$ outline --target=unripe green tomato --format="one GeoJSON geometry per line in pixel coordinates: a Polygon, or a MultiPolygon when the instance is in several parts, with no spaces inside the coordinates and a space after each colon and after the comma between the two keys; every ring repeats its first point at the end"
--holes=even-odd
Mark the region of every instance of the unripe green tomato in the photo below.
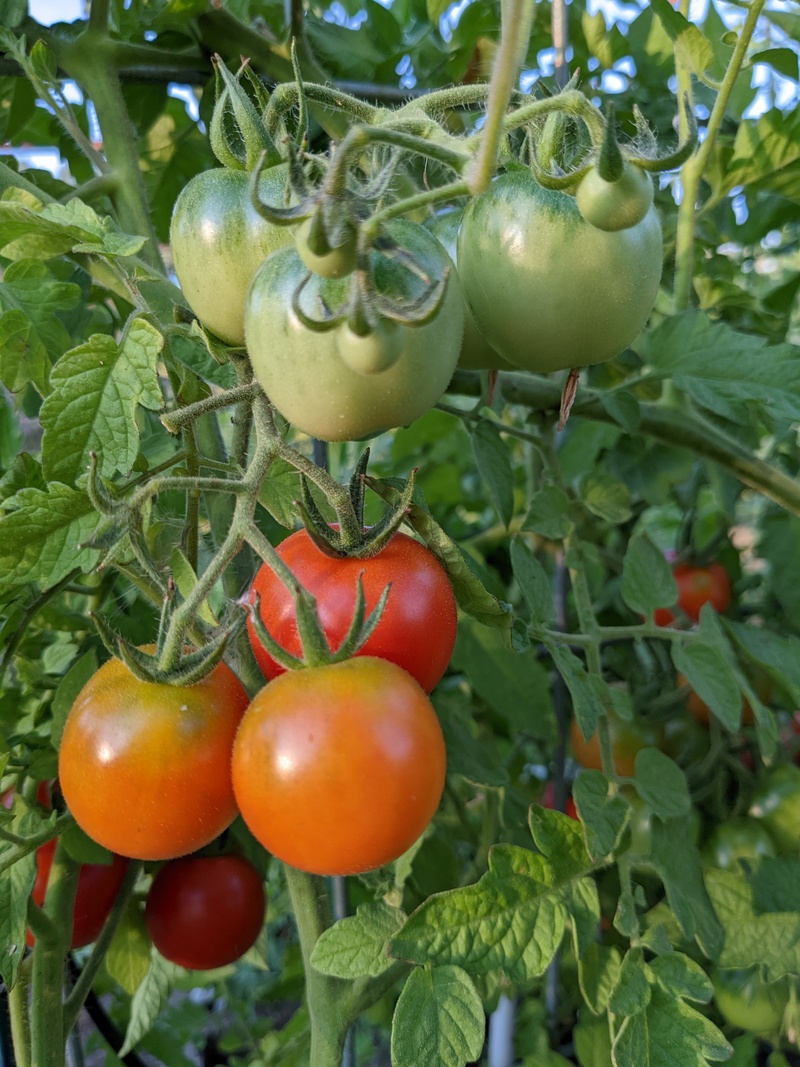
{"type": "MultiPolygon", "coordinates": [[[[465,369],[500,369],[513,370],[517,369],[498,354],[480,332],[471,311],[465,301],[464,331],[458,365],[465,369]]],[[[457,239],[463,213],[460,209],[441,211],[426,221],[425,225],[446,250],[457,270],[457,239]]]]}
{"type": "Polygon", "coordinates": [[[602,231],[613,232],[631,228],[643,220],[652,206],[654,197],[653,181],[649,174],[634,164],[626,162],[620,179],[613,182],[605,181],[595,166],[586,174],[579,184],[575,197],[578,208],[585,221],[602,231]]]}
{"type": "Polygon", "coordinates": [[[800,769],[790,763],[773,769],[763,780],[755,792],[749,811],[750,815],[759,820],[767,829],[781,853],[796,853],[800,845],[800,769]]]}
{"type": "MultiPolygon", "coordinates": [[[[186,300],[202,324],[228,344],[244,345],[244,307],[249,285],[258,267],[272,251],[292,243],[290,228],[276,226],[261,217],[251,205],[249,191],[250,173],[218,168],[198,174],[184,187],[174,206],[170,231],[174,268],[186,300]]],[[[288,167],[282,164],[264,171],[259,182],[259,195],[266,204],[283,206],[288,179],[288,167]]]]}
{"type": "Polygon", "coordinates": [[[742,970],[725,970],[716,967],[710,975],[715,991],[715,1001],[722,1015],[731,1025],[761,1036],[774,1035],[779,1031],[789,998],[789,989],[786,980],[767,984],[759,975],[757,968],[742,970]]]}
{"type": "Polygon", "coordinates": [[[706,864],[713,867],[730,870],[738,870],[738,859],[754,861],[764,857],[772,857],[776,855],[776,846],[766,827],[756,819],[747,817],[738,817],[717,826],[703,849],[703,857],[706,864]]]}
{"type": "Polygon", "coordinates": [[[357,239],[354,231],[341,245],[322,254],[315,253],[309,246],[309,235],[313,219],[308,218],[295,229],[295,240],[298,253],[305,265],[313,272],[323,277],[331,279],[341,278],[350,274],[355,269],[357,246],[357,239]]]}
{"type": "Polygon", "coordinates": [[[392,367],[402,355],[403,347],[403,339],[400,327],[390,320],[382,320],[372,332],[362,336],[353,331],[347,324],[343,324],[336,332],[336,338],[339,355],[349,368],[359,374],[366,375],[380,374],[392,367]]]}

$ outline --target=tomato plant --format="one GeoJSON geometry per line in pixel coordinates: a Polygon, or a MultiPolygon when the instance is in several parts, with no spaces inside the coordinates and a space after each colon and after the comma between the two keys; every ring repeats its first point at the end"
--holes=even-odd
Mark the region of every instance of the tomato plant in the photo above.
{"type": "MultiPolygon", "coordinates": [[[[278,547],[278,553],[301,583],[315,598],[323,627],[332,650],[336,651],[348,631],[355,607],[357,579],[361,574],[367,611],[373,610],[387,585],[392,585],[381,620],[358,654],[391,660],[409,672],[428,693],[434,688],[444,673],[454,649],[457,622],[455,597],[443,567],[427,548],[406,534],[397,533],[379,553],[366,559],[332,558],[316,547],[304,529],[289,536],[278,547]]],[[[257,593],[261,603],[260,612],[267,630],[284,649],[297,656],[301,653],[293,598],[266,563],[259,570],[251,588],[251,600],[257,593]]],[[[274,678],[284,670],[259,643],[252,622],[248,622],[251,644],[266,679],[274,678]]]]}
{"type": "Polygon", "coordinates": [[[708,865],[725,869],[738,869],[738,859],[753,861],[776,855],[775,843],[766,827],[756,819],[749,817],[739,817],[720,824],[714,829],[703,849],[704,859],[708,865]]]}
{"type": "MultiPolygon", "coordinates": [[[[244,171],[217,168],[199,173],[185,186],[175,203],[171,223],[170,236],[174,265],[185,299],[202,323],[230,345],[244,344],[244,317],[245,299],[252,277],[266,256],[277,248],[291,244],[292,236],[290,229],[274,225],[257,214],[250,201],[249,188],[250,175],[244,171]]],[[[286,197],[288,170],[284,164],[263,172],[259,185],[259,194],[266,202],[281,205],[286,197]]]]}
{"type": "MultiPolygon", "coordinates": [[[[541,799],[541,803],[546,807],[553,809],[555,808],[555,783],[549,781],[545,786],[541,799]]],[[[567,796],[564,808],[564,812],[571,818],[575,820],[579,819],[577,809],[573,798],[570,792],[567,796]]]]}
{"type": "Polygon", "coordinates": [[[355,232],[351,230],[338,245],[321,252],[314,252],[310,245],[312,218],[301,223],[296,229],[294,234],[297,252],[306,267],[324,278],[335,279],[347,276],[355,269],[357,243],[355,232]]]}
{"type": "Polygon", "coordinates": [[[288,672],[273,680],[255,697],[239,727],[233,754],[233,778],[237,804],[250,830],[268,851],[292,866],[312,873],[339,875],[369,871],[395,859],[415,842],[431,820],[443,792],[445,769],[445,748],[438,719],[427,697],[414,679],[395,664],[372,657],[359,657],[333,665],[288,672]]]}
{"type": "MultiPolygon", "coordinates": [[[[627,721],[614,712],[609,712],[607,717],[616,774],[625,777],[633,777],[635,757],[642,748],[649,746],[660,747],[663,739],[663,733],[660,726],[639,718],[627,721]]],[[[573,718],[571,726],[571,742],[574,758],[584,767],[603,771],[599,733],[595,732],[588,740],[584,738],[577,720],[573,718]]]]}
{"type": "Polygon", "coordinates": [[[145,914],[147,931],[158,951],[167,959],[187,969],[206,970],[233,963],[254,944],[263,924],[266,904],[263,880],[254,866],[242,856],[231,855],[190,856],[169,861],[157,871],[147,895],[145,914]]]}
{"type": "Polygon", "coordinates": [[[196,685],[185,687],[139,681],[120,660],[110,659],[90,679],[79,694],[67,718],[59,753],[59,778],[64,800],[77,823],[90,837],[112,851],[131,857],[156,860],[172,858],[198,849],[217,837],[232,821],[236,813],[230,774],[230,758],[236,730],[248,704],[247,694],[232,671],[222,663],[196,685]]]}
{"type": "MultiPolygon", "coordinates": [[[[109,863],[81,864],[74,903],[71,948],[79,948],[94,942],[100,934],[121,887],[128,865],[128,859],[119,855],[113,855],[109,863]]],[[[44,903],[57,842],[53,839],[38,849],[36,855],[37,873],[32,895],[34,903],[41,907],[44,903]]],[[[29,930],[27,937],[28,944],[33,945],[35,939],[29,930]]]]}
{"type": "Polygon", "coordinates": [[[577,207],[584,220],[602,231],[613,232],[637,226],[647,215],[653,203],[653,181],[649,174],[634,164],[626,163],[620,178],[615,181],[606,181],[595,166],[581,180],[575,195],[577,207]]]}
{"type": "Polygon", "coordinates": [[[725,1019],[733,1026],[759,1035],[774,1036],[780,1028],[789,998],[789,989],[786,980],[767,984],[758,974],[758,968],[742,970],[725,970],[716,967],[711,974],[714,987],[715,1002],[725,1019]]]}
{"type": "MultiPolygon", "coordinates": [[[[677,605],[693,624],[699,621],[700,612],[704,604],[710,603],[716,612],[722,614],[729,608],[731,598],[730,581],[724,568],[717,562],[704,567],[686,563],[678,563],[672,570],[678,589],[677,605]]],[[[656,624],[662,626],[671,625],[675,620],[675,615],[667,608],[658,608],[654,616],[656,624]]]]}
{"type": "MultiPolygon", "coordinates": [[[[459,357],[464,313],[457,282],[448,280],[443,302],[430,320],[420,325],[397,324],[402,346],[399,358],[392,359],[398,339],[380,326],[389,354],[382,353],[377,339],[370,342],[373,351],[367,368],[363,367],[364,339],[352,336],[345,321],[321,333],[305,325],[292,309],[293,297],[307,270],[294,248],[281,250],[268,257],[255,275],[246,304],[245,329],[248,351],[256,377],[278,409],[293,425],[314,437],[330,441],[363,439],[417,419],[437,402],[447,386],[459,357]],[[381,363],[390,364],[381,372],[381,363]]],[[[399,220],[386,226],[395,241],[416,258],[429,278],[442,278],[450,263],[439,243],[421,225],[399,220]]],[[[373,268],[380,293],[412,301],[420,296],[422,283],[419,274],[406,268],[401,261],[373,253],[373,268]]],[[[308,315],[321,314],[321,308],[340,309],[347,298],[349,279],[331,280],[312,274],[299,297],[308,315]]]]}
{"type": "Polygon", "coordinates": [[[749,814],[760,821],[767,829],[781,852],[794,853],[800,845],[800,770],[793,763],[779,766],[767,773],[756,789],[751,801],[749,814]]]}
{"type": "Polygon", "coordinates": [[[564,192],[544,190],[527,171],[515,170],[495,179],[488,191],[468,204],[458,237],[459,276],[470,308],[478,326],[505,359],[517,367],[540,373],[603,362],[620,353],[641,331],[654,305],[662,269],[662,241],[659,220],[652,210],[634,227],[609,234],[583,221],[573,198],[564,192]]]}

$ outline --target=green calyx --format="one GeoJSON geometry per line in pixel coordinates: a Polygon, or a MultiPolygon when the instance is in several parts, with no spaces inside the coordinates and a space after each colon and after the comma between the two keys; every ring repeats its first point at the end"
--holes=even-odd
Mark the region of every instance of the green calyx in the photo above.
{"type": "MultiPolygon", "coordinates": [[[[241,76],[248,68],[244,65],[237,76],[232,75],[219,56],[215,55],[214,60],[217,79],[218,93],[210,125],[210,144],[215,156],[225,168],[251,171],[260,159],[264,159],[261,165],[274,166],[281,162],[281,156],[259,112],[242,85],[241,76]]],[[[263,92],[260,85],[254,85],[254,91],[259,94],[263,92]]]]}

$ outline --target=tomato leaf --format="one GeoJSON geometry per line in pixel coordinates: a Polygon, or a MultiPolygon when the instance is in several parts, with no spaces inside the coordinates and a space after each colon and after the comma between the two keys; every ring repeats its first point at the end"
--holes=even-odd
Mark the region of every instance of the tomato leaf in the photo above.
{"type": "Polygon", "coordinates": [[[582,502],[588,511],[600,518],[614,525],[626,522],[632,514],[630,491],[624,483],[606,472],[596,470],[586,474],[580,482],[579,493],[582,502]]]}
{"type": "Polygon", "coordinates": [[[554,619],[553,584],[539,561],[521,539],[515,538],[511,543],[510,551],[513,570],[531,613],[533,623],[537,625],[546,625],[554,619]]]}
{"type": "Polygon", "coordinates": [[[439,966],[431,969],[415,968],[409,976],[398,999],[393,1019],[391,1048],[392,1062],[397,1067],[463,1067],[480,1056],[485,1036],[485,1018],[481,999],[471,979],[461,968],[454,966],[439,966]]]}
{"type": "Polygon", "coordinates": [[[664,992],[670,995],[708,1004],[713,995],[713,985],[705,972],[700,965],[689,957],[679,952],[671,952],[654,958],[648,965],[650,973],[664,992]]]}
{"type": "Polygon", "coordinates": [[[21,489],[30,488],[46,490],[46,484],[40,463],[27,452],[21,452],[13,461],[9,468],[0,480],[0,509],[5,500],[15,496],[21,489]]]}
{"type": "Polygon", "coordinates": [[[359,906],[355,915],[341,919],[321,935],[315,944],[311,957],[311,964],[318,972],[334,977],[349,979],[361,977],[376,977],[391,967],[393,962],[388,955],[388,944],[394,934],[401,929],[407,917],[402,911],[379,901],[359,906]]]}
{"type": "Polygon", "coordinates": [[[44,427],[43,462],[47,480],[73,484],[86,469],[92,450],[98,454],[100,474],[130,471],[138,455],[139,439],[136,412],[138,404],[157,411],[164,405],[157,377],[156,363],[164,341],[161,334],[145,320],[137,319],[129,326],[120,345],[106,335],[95,335],[86,343],[66,353],[56,365],[51,374],[52,391],[42,406],[40,418],[44,427]]]}
{"type": "Polygon", "coordinates": [[[3,504],[9,511],[0,521],[0,591],[34,581],[43,588],[49,588],[60,581],[75,568],[89,571],[98,557],[93,549],[80,549],[79,545],[91,535],[97,523],[97,516],[86,495],[59,483],[51,483],[46,491],[35,488],[23,489],[3,504]]]}
{"type": "Polygon", "coordinates": [[[9,259],[18,260],[26,258],[47,259],[69,251],[99,254],[112,257],[134,255],[144,246],[145,238],[126,234],[120,231],[109,217],[101,217],[90,207],[75,197],[65,204],[53,203],[45,205],[29,193],[12,188],[5,191],[0,201],[0,252],[9,259]]]}
{"type": "Polygon", "coordinates": [[[484,737],[478,737],[472,717],[469,702],[457,700],[459,694],[433,691],[432,700],[439,716],[446,744],[448,773],[460,775],[474,784],[491,788],[501,788],[509,783],[509,774],[495,745],[488,743],[484,737]]]}
{"type": "Polygon", "coordinates": [[[635,759],[635,783],[637,792],[657,816],[663,819],[673,818],[688,814],[691,804],[686,778],[680,767],[671,759],[656,748],[646,747],[637,753],[635,759]]]}
{"type": "Polygon", "coordinates": [[[573,786],[573,797],[584,827],[587,849],[591,857],[598,860],[609,855],[616,849],[628,820],[630,807],[623,797],[610,794],[608,778],[600,771],[586,769],[579,774],[573,786]]]}
{"type": "Polygon", "coordinates": [[[666,0],[653,0],[652,7],[673,44],[676,59],[688,67],[695,74],[701,75],[713,64],[713,50],[711,44],[698,27],[689,21],[666,0]]]}
{"type": "Polygon", "coordinates": [[[553,486],[546,486],[532,495],[527,515],[523,523],[523,529],[532,531],[550,539],[564,539],[568,534],[572,525],[569,515],[570,505],[568,498],[561,490],[553,486]]]}
{"type": "Polygon", "coordinates": [[[698,640],[690,640],[685,643],[674,643],[671,652],[676,671],[686,676],[691,686],[728,730],[736,732],[741,722],[742,700],[738,685],[724,656],[720,655],[719,648],[698,640]]]}
{"type": "Polygon", "coordinates": [[[508,527],[514,512],[514,477],[509,448],[494,423],[484,420],[477,424],[471,436],[473,453],[478,471],[487,489],[490,498],[503,524],[508,527]]]}
{"type": "Polygon", "coordinates": [[[610,998],[608,1008],[617,1015],[626,1016],[635,1015],[644,1010],[651,1001],[651,988],[647,980],[641,949],[629,949],[622,961],[617,985],[610,998]]]}
{"type": "MultiPolygon", "coordinates": [[[[0,975],[8,988],[12,988],[16,982],[19,967],[24,955],[28,903],[36,877],[36,853],[32,851],[5,869],[0,877],[0,975]]],[[[42,815],[28,809],[15,808],[13,817],[10,822],[4,824],[4,829],[23,837],[42,828],[42,815]]],[[[0,863],[11,856],[15,846],[7,841],[0,841],[0,863]]]]}
{"type": "Polygon", "coordinates": [[[657,607],[668,607],[676,603],[678,592],[672,571],[664,555],[656,546],[647,534],[642,534],[632,539],[624,558],[621,591],[622,596],[628,606],[634,611],[642,615],[649,616],[657,607]]]}
{"type": "Polygon", "coordinates": [[[616,947],[609,947],[593,941],[583,956],[578,958],[578,975],[581,992],[587,1004],[593,1013],[598,1014],[606,1010],[610,998],[617,986],[619,980],[621,961],[620,953],[616,947]]]}
{"type": "Polygon", "coordinates": [[[109,973],[129,995],[133,996],[146,979],[150,971],[150,944],[141,910],[135,903],[131,902],[113,936],[105,961],[109,973]]]}
{"type": "Polygon", "coordinates": [[[613,1047],[613,1059],[616,1067],[706,1067],[707,1060],[728,1060],[732,1050],[721,1031],[707,1018],[681,1000],[654,988],[650,1002],[644,1011],[627,1018],[617,1032],[613,1047]]]}
{"type": "Polygon", "coordinates": [[[95,650],[90,650],[74,663],[60,681],[53,696],[52,705],[53,724],[51,738],[54,747],[58,748],[66,719],[76,698],[83,687],[89,679],[98,669],[97,656],[95,650]]]}
{"type": "Polygon", "coordinates": [[[547,642],[554,664],[570,691],[575,716],[585,739],[591,737],[596,729],[598,717],[611,702],[610,687],[599,677],[589,674],[578,657],[564,646],[553,642],[547,642]]]}
{"type": "Polygon", "coordinates": [[[123,1045],[119,1053],[120,1058],[126,1056],[142,1039],[152,1027],[165,1004],[177,979],[185,973],[183,969],[164,959],[153,947],[150,953],[150,966],[144,978],[136,989],[131,1003],[130,1016],[123,1045]]]}

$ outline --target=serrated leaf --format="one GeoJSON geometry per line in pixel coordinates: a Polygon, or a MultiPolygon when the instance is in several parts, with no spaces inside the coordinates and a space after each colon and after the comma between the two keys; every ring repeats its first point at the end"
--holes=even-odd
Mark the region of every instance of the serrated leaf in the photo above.
{"type": "Polygon", "coordinates": [[[695,74],[700,75],[710,68],[714,59],[712,45],[697,26],[690,22],[666,0],[652,0],[652,7],[673,44],[676,59],[695,74]]]}
{"type": "Polygon", "coordinates": [[[627,1018],[617,1032],[613,1047],[613,1056],[616,1067],[706,1067],[707,1060],[728,1060],[732,1050],[721,1031],[707,1018],[681,1000],[670,996],[656,988],[646,1009],[642,1012],[627,1018]]]}
{"type": "Polygon", "coordinates": [[[387,952],[389,941],[403,926],[407,916],[400,910],[380,901],[359,906],[355,915],[341,919],[319,937],[311,955],[311,964],[318,971],[329,976],[341,978],[375,977],[390,968],[393,962],[387,952]]]}
{"type": "MultiPolygon", "coordinates": [[[[15,985],[20,964],[25,952],[28,903],[36,877],[36,856],[34,851],[15,862],[0,875],[0,977],[9,989],[15,985]]],[[[9,823],[4,828],[22,837],[41,828],[41,817],[32,812],[16,809],[9,823]]],[[[0,860],[15,847],[8,842],[0,841],[0,860]]]]}
{"type": "Polygon", "coordinates": [[[145,243],[145,238],[125,234],[118,230],[110,218],[98,216],[94,210],[76,197],[64,204],[52,203],[44,205],[29,194],[25,197],[12,190],[6,190],[0,200],[0,253],[10,259],[17,260],[25,258],[49,259],[69,251],[99,253],[109,256],[129,256],[139,251],[145,243]]]}
{"type": "Polygon", "coordinates": [[[741,722],[742,700],[738,685],[726,661],[717,648],[698,640],[683,643],[673,643],[671,651],[672,659],[677,671],[686,677],[690,685],[728,730],[736,732],[741,722]]]}
{"type": "Polygon", "coordinates": [[[515,538],[511,543],[510,553],[513,570],[518,583],[530,610],[532,619],[535,624],[546,625],[554,619],[554,602],[552,582],[548,577],[541,564],[521,539],[515,538]]]}
{"type": "Polygon", "coordinates": [[[514,504],[514,477],[509,449],[496,426],[490,422],[485,420],[478,423],[471,436],[473,453],[478,471],[502,522],[507,528],[513,516],[514,504]]]}
{"type": "Polygon", "coordinates": [[[588,739],[595,731],[598,718],[603,713],[606,706],[606,700],[611,701],[609,687],[602,679],[595,675],[590,675],[579,658],[563,645],[548,643],[555,667],[560,673],[570,692],[574,713],[584,737],[588,739]]]}
{"type": "Polygon", "coordinates": [[[434,693],[432,700],[439,716],[446,745],[448,774],[458,774],[477,785],[493,788],[500,788],[508,784],[509,778],[508,771],[500,759],[497,751],[471,732],[470,727],[448,704],[445,696],[434,693]]]}
{"type": "Polygon", "coordinates": [[[133,996],[149,975],[151,965],[150,952],[150,942],[140,908],[135,902],[131,901],[115,932],[105,960],[106,967],[109,973],[129,995],[133,996]]]}
{"type": "Polygon", "coordinates": [[[616,987],[609,1000],[608,1008],[617,1015],[628,1016],[637,1014],[645,1009],[651,1000],[651,988],[647,980],[643,958],[641,949],[629,949],[622,961],[616,987]]]}
{"type": "Polygon", "coordinates": [[[635,537],[630,542],[624,558],[621,590],[622,596],[626,603],[633,611],[645,616],[650,615],[657,607],[669,607],[677,601],[678,590],[672,571],[664,555],[646,533],[635,537]]]}
{"type": "Polygon", "coordinates": [[[652,842],[650,859],[664,885],[668,903],[686,938],[696,939],[707,956],[716,960],[722,944],[723,932],[703,883],[703,869],[699,853],[692,844],[688,817],[667,820],[653,819],[651,823],[652,842]]]}
{"type": "Polygon", "coordinates": [[[580,483],[579,496],[585,507],[594,515],[612,524],[620,524],[626,522],[632,514],[630,491],[625,484],[618,479],[603,471],[591,471],[584,476],[580,483]]]}
{"type": "Polygon", "coordinates": [[[532,496],[527,514],[523,523],[523,529],[532,531],[546,538],[560,540],[567,536],[572,526],[569,500],[561,490],[551,485],[539,490],[532,496]]]}
{"type": "Polygon", "coordinates": [[[24,488],[35,488],[45,490],[46,485],[40,463],[27,452],[21,452],[14,460],[11,466],[0,479],[0,508],[4,501],[11,498],[24,488]]]}
{"type": "Polygon", "coordinates": [[[150,954],[150,968],[133,995],[130,1011],[130,1016],[123,1045],[118,1054],[121,1059],[128,1054],[142,1039],[152,1027],[165,1004],[176,980],[185,973],[182,968],[176,966],[163,958],[153,947],[150,954]]]}
{"type": "Polygon", "coordinates": [[[588,852],[595,859],[600,859],[609,855],[616,849],[629,818],[630,807],[624,798],[609,791],[609,779],[599,771],[589,769],[580,772],[573,786],[573,797],[584,828],[588,852]]]}
{"type": "Polygon", "coordinates": [[[58,748],[66,719],[78,694],[92,675],[96,673],[98,666],[97,657],[94,650],[90,650],[75,662],[60,681],[53,696],[52,705],[52,712],[53,722],[51,732],[51,739],[54,747],[58,748]]]}
{"type": "Polygon", "coordinates": [[[641,422],[641,409],[638,401],[632,393],[626,392],[615,392],[613,393],[600,393],[599,398],[602,405],[611,418],[627,432],[633,434],[638,432],[641,422]]]}
{"type": "Polygon", "coordinates": [[[635,784],[638,793],[656,815],[663,819],[675,818],[687,814],[692,807],[685,775],[675,762],[657,749],[647,746],[637,753],[635,759],[635,784]]]}
{"type": "Polygon", "coordinates": [[[297,469],[284,460],[277,459],[271,464],[267,475],[262,484],[258,498],[260,503],[280,525],[287,529],[294,529],[297,519],[297,511],[294,503],[301,498],[301,490],[300,475],[297,469]]]}
{"type": "Polygon", "coordinates": [[[713,996],[713,986],[707,974],[700,965],[689,957],[679,952],[669,952],[650,961],[649,970],[656,981],[666,994],[707,1004],[713,996]]]}
{"type": "Polygon", "coordinates": [[[45,492],[37,488],[23,489],[3,504],[10,509],[0,520],[0,590],[13,588],[18,585],[34,582],[45,589],[50,588],[76,568],[89,572],[99,554],[93,549],[79,549],[79,545],[90,537],[98,521],[98,517],[85,494],[59,483],[52,483],[45,492]]]}
{"type": "Polygon", "coordinates": [[[431,969],[416,968],[409,976],[398,999],[392,1025],[392,1063],[397,1067],[462,1067],[478,1058],[484,1043],[485,1019],[481,999],[468,975],[457,966],[444,966],[431,969]]]}
{"type": "Polygon", "coordinates": [[[161,334],[145,320],[137,319],[129,327],[120,346],[106,335],[94,335],[84,344],[66,353],[51,372],[52,391],[42,406],[40,417],[44,428],[43,449],[44,470],[48,480],[72,484],[87,468],[91,451],[98,454],[100,473],[109,476],[117,472],[127,472],[133,466],[139,451],[139,432],[136,421],[137,405],[158,411],[164,404],[155,367],[164,341],[161,334]]]}
{"type": "Polygon", "coordinates": [[[606,1010],[610,998],[618,984],[621,962],[620,954],[616,947],[605,946],[594,940],[585,953],[578,961],[578,973],[580,989],[585,1001],[594,1014],[598,1014],[606,1010]]]}

